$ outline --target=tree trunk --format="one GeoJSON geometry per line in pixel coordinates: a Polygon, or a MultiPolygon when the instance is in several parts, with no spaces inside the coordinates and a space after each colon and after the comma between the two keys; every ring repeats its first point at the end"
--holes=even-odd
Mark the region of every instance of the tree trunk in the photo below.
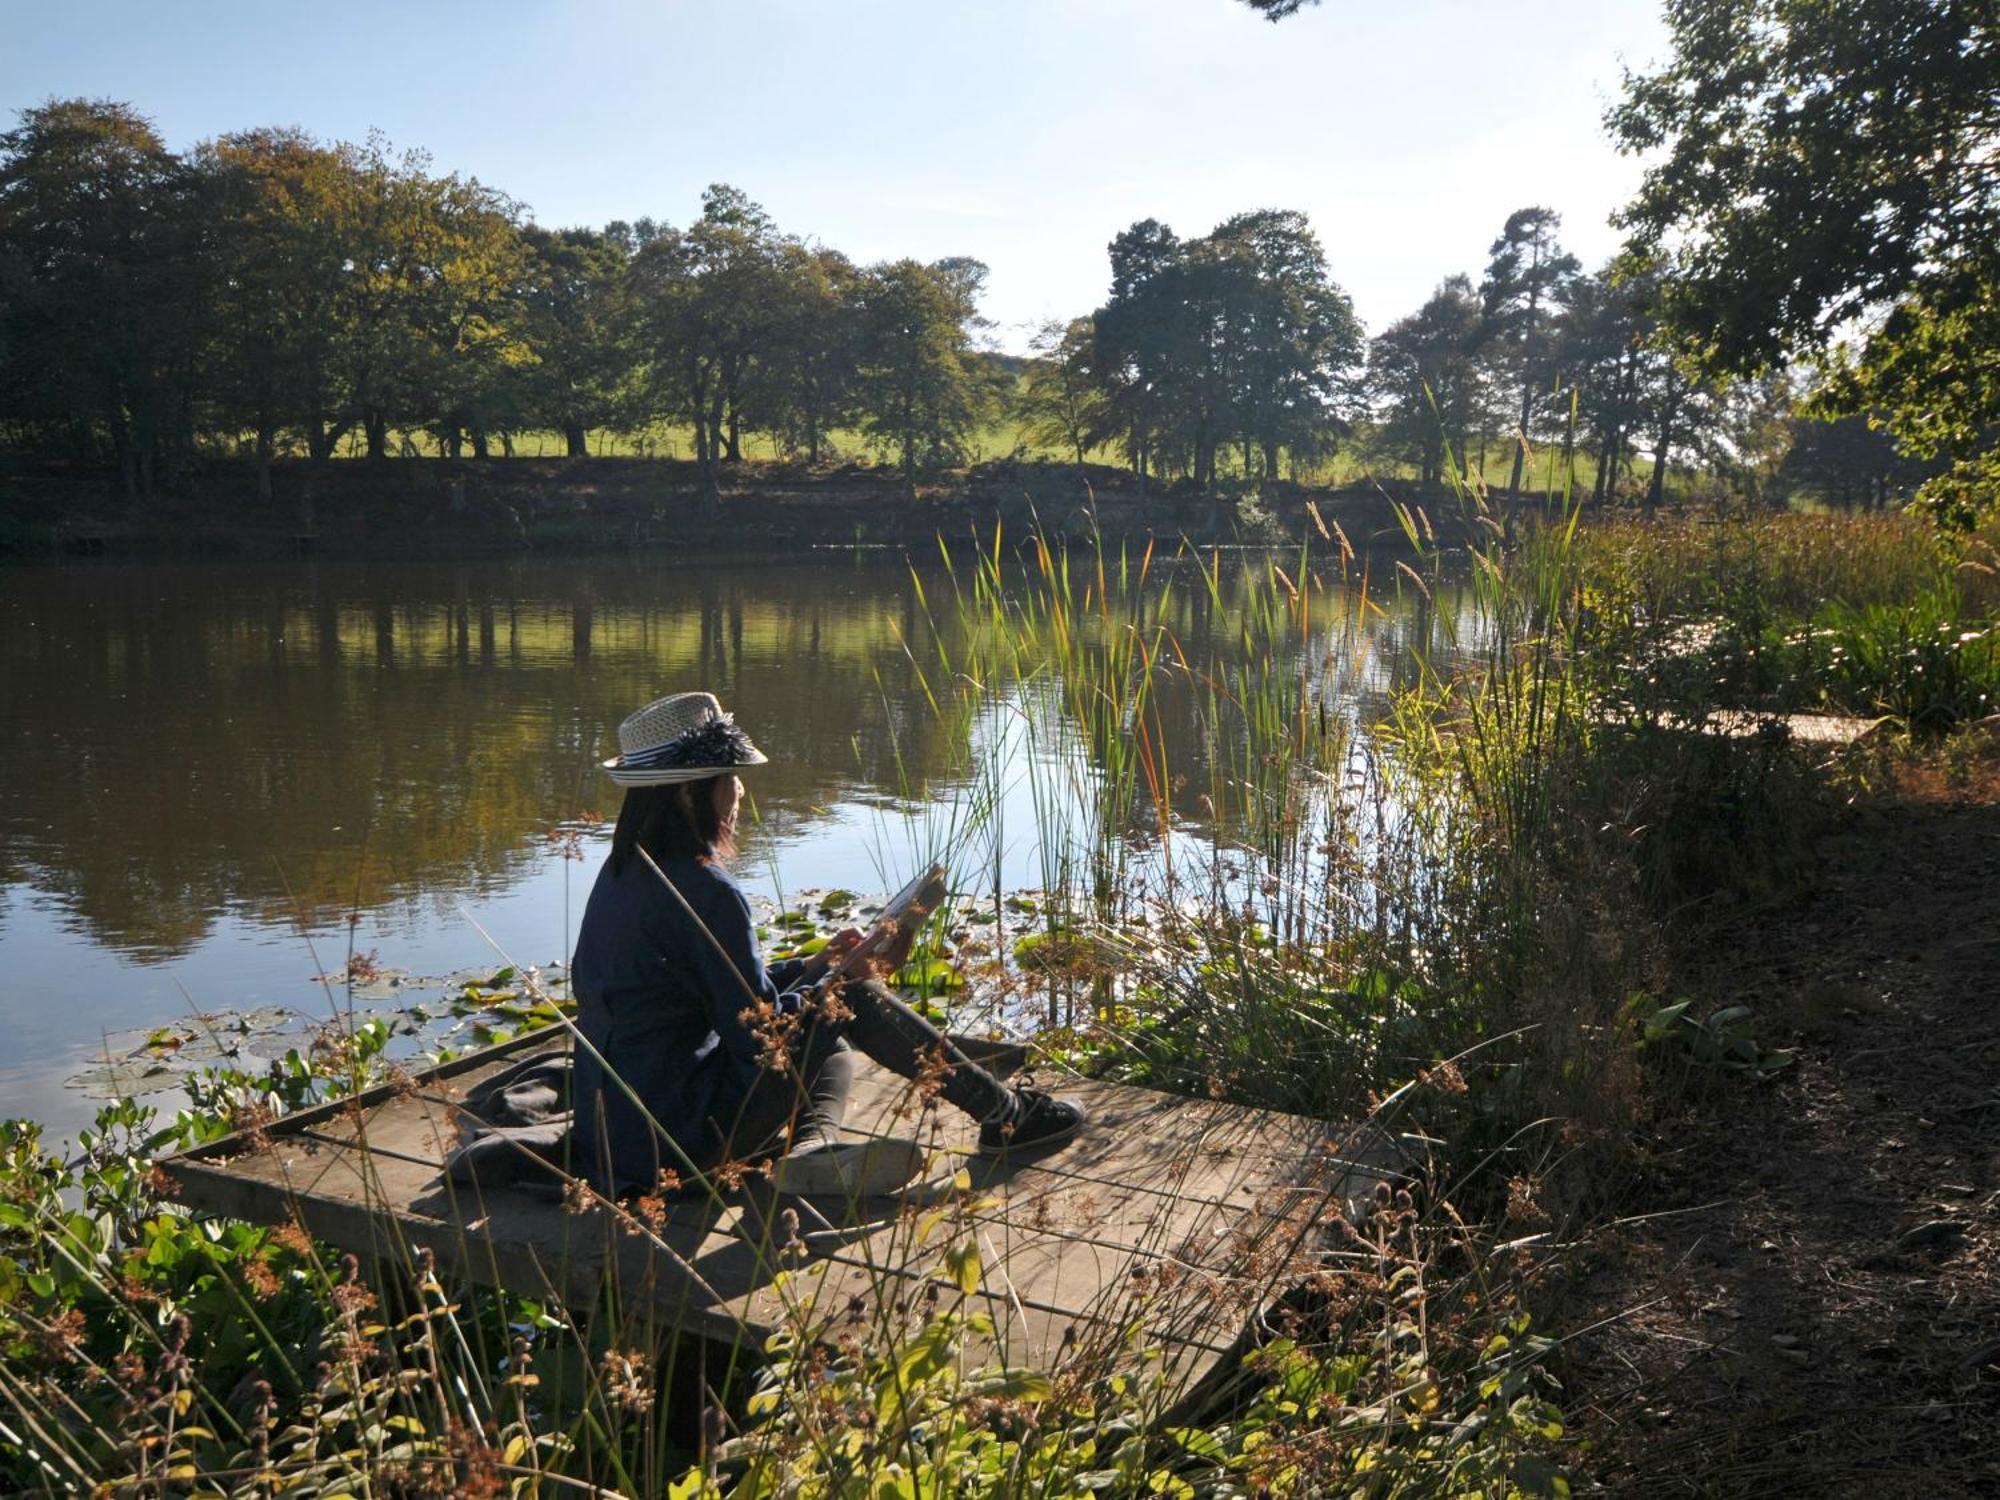
{"type": "Polygon", "coordinates": [[[474,427],[470,434],[474,457],[481,460],[489,459],[490,455],[488,436],[484,428],[474,427]]]}
{"type": "Polygon", "coordinates": [[[110,413],[109,426],[123,490],[128,500],[135,500],[138,496],[138,477],[136,457],[130,432],[123,411],[114,405],[110,413]]]}
{"type": "Polygon", "coordinates": [[[331,420],[316,412],[309,421],[307,435],[309,460],[317,464],[323,464],[331,459],[350,424],[344,420],[331,420]]]}
{"type": "Polygon", "coordinates": [[[572,458],[588,458],[587,432],[583,425],[577,422],[570,422],[565,424],[563,429],[566,446],[566,456],[572,458]]]}
{"type": "Polygon", "coordinates": [[[1279,443],[1273,438],[1266,438],[1263,443],[1264,476],[1267,481],[1274,481],[1278,479],[1278,457],[1279,443]]]}
{"type": "Polygon", "coordinates": [[[386,415],[377,408],[364,412],[362,420],[367,446],[367,456],[372,460],[385,460],[388,456],[386,415]]]}
{"type": "Polygon", "coordinates": [[[257,497],[260,504],[268,506],[273,500],[272,469],[275,441],[275,424],[267,418],[258,422],[255,447],[256,463],[257,497]]]}
{"type": "MultiPolygon", "coordinates": [[[[702,496],[702,513],[710,521],[719,520],[721,505],[717,462],[722,422],[723,394],[719,386],[705,409],[698,403],[696,411],[696,429],[703,487],[702,496]]],[[[705,381],[695,385],[698,396],[705,386],[705,381]]]]}
{"type": "Polygon", "coordinates": [[[1664,497],[1664,490],[1679,394],[1677,381],[1671,370],[1668,375],[1655,451],[1654,469],[1650,479],[1645,504],[1646,513],[1650,517],[1656,513],[1664,497]]]}

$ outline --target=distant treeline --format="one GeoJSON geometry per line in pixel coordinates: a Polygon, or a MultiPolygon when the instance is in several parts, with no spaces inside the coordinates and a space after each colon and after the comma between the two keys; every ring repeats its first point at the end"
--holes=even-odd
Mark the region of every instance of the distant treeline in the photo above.
{"type": "Polygon", "coordinates": [[[502,192],[371,140],[327,145],[291,128],[242,131],[173,154],[147,120],[124,104],[69,99],[28,110],[0,141],[0,447],[41,457],[115,466],[133,496],[174,484],[200,453],[250,451],[268,497],[270,464],[282,454],[326,461],[347,443],[386,459],[423,433],[446,455],[511,453],[516,434],[554,433],[579,457],[593,432],[689,431],[708,494],[751,434],[816,463],[835,432],[857,432],[909,477],[962,461],[983,421],[1011,417],[1029,440],[1076,456],[1114,451],[1142,480],[1313,477],[1343,444],[1435,483],[1513,448],[1511,493],[1520,491],[1526,446],[1556,443],[1592,456],[1597,499],[1635,491],[1643,455],[1647,500],[1658,500],[1671,461],[1699,463],[1757,490],[1787,454],[1873,496],[1888,492],[1894,454],[1857,420],[1795,445],[1789,388],[1774,380],[1722,388],[1690,380],[1649,342],[1651,287],[1584,273],[1557,242],[1557,216],[1537,207],[1510,216],[1481,279],[1450,277],[1424,306],[1369,342],[1303,213],[1257,210],[1189,240],[1148,219],[1111,242],[1109,300],[1089,316],[1040,329],[1025,378],[977,347],[985,266],[968,257],[859,266],[838,251],[784,232],[741,191],[715,185],[685,229],[644,218],[594,228],[544,229],[502,192]]]}

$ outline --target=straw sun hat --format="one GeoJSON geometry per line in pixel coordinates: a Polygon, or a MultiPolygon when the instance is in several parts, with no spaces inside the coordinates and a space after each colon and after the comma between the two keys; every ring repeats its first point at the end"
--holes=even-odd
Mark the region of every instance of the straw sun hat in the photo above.
{"type": "Polygon", "coordinates": [[[739,767],[766,763],[767,758],[709,692],[671,693],[630,714],[619,726],[621,755],[602,764],[614,782],[626,786],[657,786],[709,778],[739,767]]]}

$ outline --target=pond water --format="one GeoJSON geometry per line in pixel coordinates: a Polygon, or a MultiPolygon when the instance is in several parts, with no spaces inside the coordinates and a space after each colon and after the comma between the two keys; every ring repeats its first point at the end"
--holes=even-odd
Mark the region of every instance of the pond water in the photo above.
{"type": "MultiPolygon", "coordinates": [[[[419,976],[564,960],[620,794],[597,770],[625,713],[658,694],[702,685],[716,692],[772,759],[751,774],[737,873],[775,904],[813,889],[890,890],[932,852],[950,852],[972,788],[930,703],[934,686],[905,643],[932,640],[928,613],[952,587],[941,563],[874,553],[821,552],[762,563],[650,558],[471,563],[121,564],[11,567],[0,574],[0,1117],[31,1116],[66,1134],[89,1119],[97,1101],[68,1080],[133,1046],[131,1034],[200,1012],[325,1017],[329,997],[315,979],[358,951],[419,976]]],[[[1030,790],[1018,779],[998,787],[1000,832],[980,855],[984,888],[1036,886],[1045,878],[1030,790]]],[[[1362,720],[1429,619],[1412,599],[1383,602],[1343,689],[1362,720]]],[[[1190,588],[1175,596],[1173,630],[1185,641],[1220,628],[1214,598],[1190,588]]],[[[1167,724],[1175,782],[1201,783],[1180,745],[1167,724]]],[[[980,735],[1007,734],[1015,706],[995,701],[980,735]]],[[[1185,836],[1200,838],[1200,806],[1188,806],[1185,836]]]]}

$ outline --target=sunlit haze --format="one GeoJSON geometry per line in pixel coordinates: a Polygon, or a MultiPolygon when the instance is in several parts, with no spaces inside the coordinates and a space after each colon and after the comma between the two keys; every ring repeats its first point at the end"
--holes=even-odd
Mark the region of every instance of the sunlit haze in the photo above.
{"type": "Polygon", "coordinates": [[[53,96],[115,97],[149,114],[176,150],[228,129],[295,124],[323,138],[359,138],[372,128],[509,192],[552,227],[650,216],[681,224],[695,216],[704,184],[727,180],[763,202],[783,228],[835,245],[859,260],[972,254],[992,268],[984,309],[1002,346],[1019,349],[1035,320],[1090,311],[1106,291],[1105,243],[1133,220],[1155,216],[1188,235],[1250,207],[1304,208],[1371,331],[1415,307],[1442,275],[1477,270],[1508,211],[1534,201],[1560,210],[1567,244],[1593,264],[1616,245],[1606,219],[1637,178],[1599,127],[1624,65],[1644,66],[1662,46],[1652,0],[1552,0],[1503,6],[1440,0],[1385,7],[1334,0],[1275,26],[1234,0],[658,0],[654,3],[346,4],[336,12],[254,3],[173,6],[81,0],[29,6],[14,0],[0,57],[0,105],[10,112],[53,96]]]}

